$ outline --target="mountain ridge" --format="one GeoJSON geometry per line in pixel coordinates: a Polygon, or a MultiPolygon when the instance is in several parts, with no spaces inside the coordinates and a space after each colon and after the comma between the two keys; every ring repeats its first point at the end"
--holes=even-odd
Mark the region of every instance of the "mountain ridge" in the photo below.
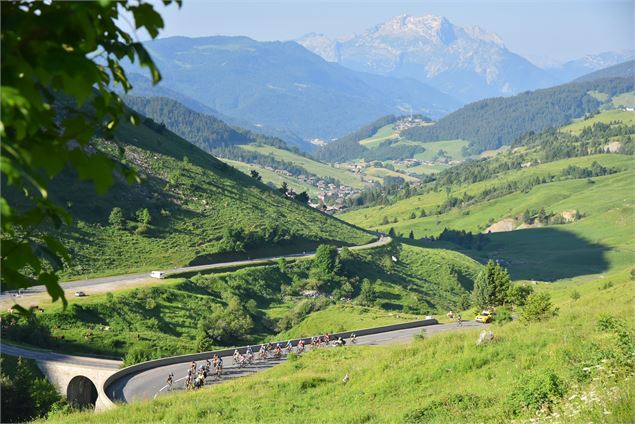
{"type": "Polygon", "coordinates": [[[262,127],[284,127],[306,140],[316,138],[329,139],[348,133],[375,117],[412,110],[418,113],[439,117],[455,109],[460,103],[435,89],[415,80],[399,79],[357,72],[327,61],[294,42],[259,42],[246,37],[231,37],[216,36],[199,38],[171,37],[147,42],[146,46],[163,74],[163,86],[195,100],[228,116],[236,116],[262,127]]]}

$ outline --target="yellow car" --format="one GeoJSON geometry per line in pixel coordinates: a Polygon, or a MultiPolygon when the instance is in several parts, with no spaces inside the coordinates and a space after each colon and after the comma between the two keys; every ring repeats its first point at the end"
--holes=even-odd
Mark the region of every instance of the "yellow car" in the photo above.
{"type": "Polygon", "coordinates": [[[475,319],[476,322],[484,323],[488,323],[492,321],[493,319],[493,312],[488,310],[485,310],[480,313],[482,314],[477,315],[475,319]]]}

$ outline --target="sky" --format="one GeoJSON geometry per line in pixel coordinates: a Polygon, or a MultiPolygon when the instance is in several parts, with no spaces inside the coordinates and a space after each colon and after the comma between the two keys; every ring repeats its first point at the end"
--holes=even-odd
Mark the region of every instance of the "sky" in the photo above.
{"type": "Polygon", "coordinates": [[[500,36],[510,50],[542,64],[552,61],[561,62],[578,58],[587,54],[635,48],[635,0],[535,0],[531,1],[509,0],[488,1],[444,0],[395,1],[359,0],[338,1],[282,0],[275,1],[253,0],[184,0],[180,10],[173,5],[165,8],[157,1],[156,6],[163,16],[166,26],[160,37],[183,35],[192,37],[214,35],[245,35],[260,41],[296,39],[309,32],[321,33],[334,37],[359,33],[394,16],[405,14],[413,15],[440,14],[459,26],[477,25],[500,36]]]}

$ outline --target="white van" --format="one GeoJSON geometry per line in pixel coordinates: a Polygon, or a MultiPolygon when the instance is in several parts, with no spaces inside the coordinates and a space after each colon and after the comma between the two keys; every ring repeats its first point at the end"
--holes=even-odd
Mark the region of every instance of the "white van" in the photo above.
{"type": "Polygon", "coordinates": [[[165,272],[159,271],[152,271],[150,274],[151,277],[161,279],[165,278],[165,272]]]}

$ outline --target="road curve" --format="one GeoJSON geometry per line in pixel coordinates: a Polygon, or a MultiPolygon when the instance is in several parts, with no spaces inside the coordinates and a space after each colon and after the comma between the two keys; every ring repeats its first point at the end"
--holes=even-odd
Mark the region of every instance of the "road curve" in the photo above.
{"type": "MultiPolygon", "coordinates": [[[[152,399],[168,393],[168,388],[165,383],[169,373],[174,373],[174,382],[170,391],[178,391],[184,389],[185,376],[192,361],[188,361],[162,366],[130,374],[115,381],[106,388],[107,394],[112,400],[128,402],[146,399],[152,399]]],[[[384,332],[357,337],[357,345],[382,345],[407,342],[423,331],[430,335],[442,332],[459,331],[483,327],[487,325],[465,320],[460,328],[456,323],[432,325],[384,332]]],[[[257,361],[252,365],[245,368],[240,368],[232,364],[232,355],[223,356],[224,369],[223,376],[220,380],[209,376],[206,381],[207,385],[217,384],[227,380],[248,375],[268,369],[282,362],[284,360],[275,360],[257,361]]],[[[254,345],[254,352],[259,348],[254,345]]],[[[204,363],[200,360],[198,366],[204,363]]]]}
{"type": "MultiPolygon", "coordinates": [[[[81,291],[98,288],[98,286],[116,284],[118,289],[146,282],[150,284],[157,279],[150,279],[150,273],[146,272],[83,280],[61,283],[62,289],[66,291],[67,296],[72,294],[68,292],[81,291]]],[[[210,270],[215,269],[232,268],[236,268],[253,265],[264,264],[282,259],[312,258],[316,252],[304,252],[293,254],[244,260],[183,267],[161,270],[168,277],[172,275],[210,270]]],[[[21,291],[21,295],[18,296],[16,291],[8,291],[0,293],[0,302],[12,300],[19,303],[33,295],[46,293],[46,286],[39,285],[30,287],[21,291]]],[[[389,244],[392,240],[391,237],[380,235],[379,239],[373,242],[363,245],[349,247],[350,250],[364,250],[379,247],[389,244]]],[[[111,292],[111,286],[107,286],[109,290],[111,292]]]]}

